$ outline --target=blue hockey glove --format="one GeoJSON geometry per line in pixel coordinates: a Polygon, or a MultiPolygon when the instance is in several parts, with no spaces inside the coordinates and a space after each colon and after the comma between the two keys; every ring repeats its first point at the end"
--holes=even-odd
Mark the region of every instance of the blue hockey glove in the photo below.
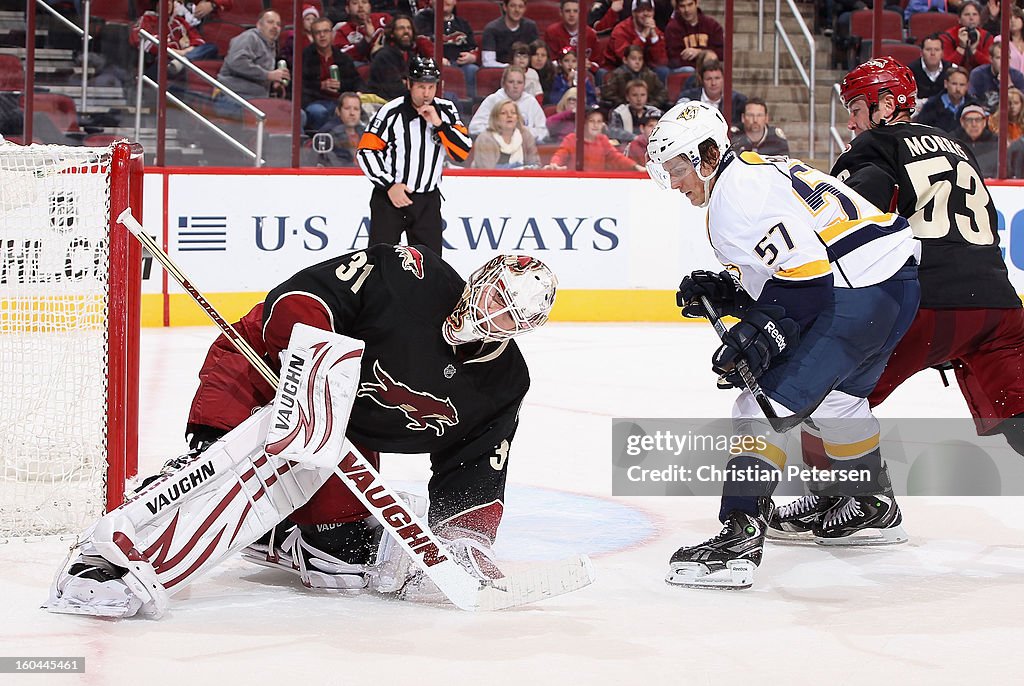
{"type": "Polygon", "coordinates": [[[799,341],[799,325],[792,319],[785,317],[784,309],[774,306],[760,306],[745,313],[741,320],[724,335],[722,344],[715,352],[712,359],[712,369],[737,387],[744,387],[735,366],[741,360],[746,361],[755,379],[765,372],[773,362],[796,346],[799,341]]]}
{"type": "Polygon", "coordinates": [[[717,274],[706,270],[696,270],[682,280],[676,298],[677,304],[682,310],[682,316],[690,318],[702,318],[707,316],[700,300],[702,296],[707,297],[721,316],[738,316],[752,303],[752,299],[743,289],[731,272],[726,270],[717,274]]]}

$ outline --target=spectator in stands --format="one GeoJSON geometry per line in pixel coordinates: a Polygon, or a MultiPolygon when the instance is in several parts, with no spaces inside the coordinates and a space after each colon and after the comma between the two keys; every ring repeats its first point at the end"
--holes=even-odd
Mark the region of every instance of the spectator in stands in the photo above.
{"type": "Polygon", "coordinates": [[[1024,179],[1024,136],[1013,142],[1009,147],[1008,152],[1008,166],[1007,170],[1009,178],[1024,179]]]}
{"type": "Polygon", "coordinates": [[[411,15],[414,11],[414,3],[409,0],[371,0],[372,11],[375,12],[387,13],[393,17],[397,17],[400,14],[411,15]]]}
{"type": "Polygon", "coordinates": [[[197,28],[205,22],[218,18],[221,12],[232,10],[234,0],[201,0],[195,3],[191,2],[185,3],[180,0],[176,0],[174,13],[192,26],[197,28]]]}
{"type": "Polygon", "coordinates": [[[535,97],[525,94],[525,71],[520,67],[509,66],[503,71],[501,88],[484,99],[470,121],[469,128],[470,134],[475,137],[484,132],[489,124],[491,111],[501,102],[509,99],[517,105],[524,126],[529,129],[537,143],[544,142],[548,136],[545,114],[535,97]]]}
{"type": "MultiPolygon", "coordinates": [[[[1007,93],[1007,102],[1009,103],[1007,139],[1010,144],[1019,139],[1024,131],[1024,92],[1014,87],[1010,87],[1007,93]]],[[[992,132],[998,136],[999,130],[999,114],[997,110],[989,118],[989,127],[992,132]]]]}
{"type": "Polygon", "coordinates": [[[932,126],[948,132],[955,130],[958,125],[960,109],[964,104],[964,100],[967,92],[968,76],[967,70],[962,67],[954,66],[946,71],[944,82],[945,91],[940,95],[931,98],[919,110],[913,121],[932,126]]]}
{"type": "Polygon", "coordinates": [[[368,90],[387,101],[402,96],[407,90],[405,79],[408,73],[409,63],[413,56],[429,57],[433,50],[432,43],[424,37],[417,36],[411,17],[407,15],[398,15],[385,30],[383,37],[383,45],[373,53],[370,69],[368,90]]]}
{"type": "MultiPolygon", "coordinates": [[[[479,66],[480,50],[476,43],[473,29],[468,20],[458,17],[456,13],[456,0],[443,0],[443,31],[444,35],[443,62],[444,66],[457,66],[463,73],[469,97],[476,98],[476,76],[479,66]]],[[[423,36],[433,36],[435,29],[435,18],[434,11],[432,6],[417,13],[413,19],[417,32],[423,36]]]]}
{"type": "Polygon", "coordinates": [[[998,36],[1001,32],[1001,25],[1000,10],[1001,0],[987,0],[981,9],[980,18],[980,26],[994,36],[998,36]]]}
{"type": "Polygon", "coordinates": [[[633,13],[631,17],[619,23],[612,32],[604,57],[604,67],[612,71],[623,63],[627,50],[632,45],[643,46],[645,63],[658,74],[662,81],[666,82],[668,71],[666,46],[663,34],[654,23],[654,7],[651,0],[632,0],[633,13]]]}
{"type": "MultiPolygon", "coordinates": [[[[1024,72],[1024,34],[1024,10],[1017,6],[1013,5],[1010,21],[1010,43],[1009,45],[1010,67],[1019,71],[1024,72]]],[[[998,37],[993,40],[997,42],[1002,38],[998,37]]]]}
{"type": "MultiPolygon", "coordinates": [[[[993,43],[990,48],[990,63],[976,67],[970,73],[968,85],[968,94],[987,107],[991,107],[999,100],[999,79],[1001,60],[1001,46],[997,43],[993,43]]],[[[1010,81],[1015,88],[1024,90],[1024,73],[1011,68],[1009,72],[1010,81]]]]}
{"type": "Polygon", "coordinates": [[[349,91],[343,93],[339,96],[334,114],[329,120],[322,125],[318,133],[329,133],[333,140],[333,166],[357,167],[356,154],[359,142],[365,129],[362,119],[362,105],[358,93],[349,91]]]}
{"type": "Polygon", "coordinates": [[[630,142],[627,151],[626,156],[638,165],[645,166],[649,159],[647,152],[647,147],[650,135],[660,119],[660,114],[658,116],[648,115],[640,117],[640,134],[630,142]]]}
{"type": "MultiPolygon", "coordinates": [[[[166,0],[168,16],[168,37],[167,50],[186,57],[191,61],[216,58],[217,54],[217,46],[211,43],[207,44],[196,29],[174,12],[174,0],[166,0]]],[[[130,43],[137,48],[140,43],[139,29],[144,30],[156,37],[160,38],[159,17],[157,11],[150,11],[143,14],[130,32],[130,43]]],[[[157,66],[153,60],[158,51],[158,46],[147,41],[145,49],[148,64],[147,75],[155,80],[157,74],[157,66]]],[[[183,66],[172,58],[168,65],[168,72],[172,77],[182,74],[183,66]]]]}
{"type": "Polygon", "coordinates": [[[714,19],[704,14],[698,6],[698,0],[676,0],[676,9],[665,29],[665,37],[669,68],[674,72],[695,72],[697,59],[703,54],[709,53],[721,61],[724,54],[724,32],[722,26],[714,19]]]}
{"type": "Polygon", "coordinates": [[[601,90],[602,98],[606,106],[614,108],[626,102],[627,86],[631,81],[642,80],[648,85],[648,101],[653,105],[663,110],[667,109],[668,93],[665,85],[653,70],[644,65],[644,48],[640,46],[630,46],[627,50],[623,64],[606,75],[601,90]]]}
{"type": "Polygon", "coordinates": [[[503,0],[504,15],[488,23],[484,29],[482,40],[482,66],[487,67],[503,67],[509,65],[512,43],[517,42],[530,43],[539,38],[539,32],[536,23],[525,17],[526,9],[526,0],[503,0]]]}
{"type": "Polygon", "coordinates": [[[944,76],[947,70],[953,65],[942,57],[943,52],[942,41],[938,34],[934,34],[925,38],[921,42],[921,59],[911,63],[909,67],[914,75],[917,86],[917,100],[919,109],[927,99],[944,92],[944,76]]]}
{"type": "MultiPolygon", "coordinates": [[[[638,165],[613,146],[609,139],[603,132],[605,125],[604,111],[597,107],[587,110],[584,132],[584,171],[624,170],[645,171],[645,167],[638,165]]],[[[553,156],[547,168],[558,170],[575,169],[576,149],[576,133],[569,133],[553,156]]]]}
{"type": "Polygon", "coordinates": [[[552,83],[556,73],[555,67],[550,58],[549,48],[543,40],[538,39],[530,44],[530,67],[536,71],[538,75],[542,89],[545,93],[551,89],[552,83]]]}
{"type": "Polygon", "coordinates": [[[575,130],[575,119],[577,103],[577,89],[573,87],[566,90],[557,104],[555,113],[548,117],[546,122],[549,133],[549,142],[559,143],[570,133],[575,130]]]}
{"type": "MultiPolygon", "coordinates": [[[[550,89],[546,93],[545,104],[558,103],[565,91],[570,88],[578,86],[578,76],[576,51],[572,47],[567,47],[565,52],[559,58],[557,65],[558,67],[550,89]]],[[[588,77],[586,85],[587,106],[597,105],[597,93],[593,77],[588,77]]]]}
{"type": "Polygon", "coordinates": [[[732,141],[732,147],[737,153],[745,151],[753,151],[762,155],[789,155],[789,145],[784,133],[780,128],[769,125],[768,110],[766,102],[761,97],[752,97],[746,102],[742,115],[742,128],[732,127],[730,132],[732,141]]]}
{"type": "Polygon", "coordinates": [[[525,92],[543,102],[544,91],[541,85],[538,73],[530,67],[530,54],[528,44],[516,42],[512,44],[510,66],[522,67],[526,76],[526,81],[525,92]]]}
{"type": "MultiPolygon", "coordinates": [[[[246,100],[268,97],[271,90],[284,91],[280,81],[291,78],[288,68],[276,68],[276,42],[281,32],[281,19],[276,11],[265,10],[258,15],[256,27],[245,31],[231,39],[227,55],[217,77],[219,81],[246,100]]],[[[242,107],[219,91],[215,91],[213,101],[215,109],[223,116],[240,116],[242,107]]]]}
{"type": "Polygon", "coordinates": [[[939,12],[944,13],[950,11],[955,11],[961,6],[959,0],[909,0],[904,9],[904,18],[905,22],[909,22],[911,15],[923,12],[939,12]]]}
{"type": "Polygon", "coordinates": [[[641,121],[652,116],[660,118],[662,111],[648,103],[648,87],[646,82],[642,80],[635,80],[628,83],[627,88],[627,101],[612,110],[609,117],[608,134],[609,138],[625,143],[630,142],[640,134],[641,121]]]}
{"type": "MultiPolygon", "coordinates": [[[[544,40],[554,55],[560,55],[564,53],[566,48],[576,49],[580,24],[580,7],[579,0],[560,0],[560,22],[550,24],[544,32],[544,40]]],[[[586,30],[586,43],[587,47],[588,67],[593,73],[599,67],[593,57],[596,53],[596,49],[598,39],[596,31],[587,25],[586,30]]]]}
{"type": "Polygon", "coordinates": [[[322,0],[322,15],[330,18],[335,25],[343,23],[349,19],[347,0],[322,0]]]}
{"type": "MultiPolygon", "coordinates": [[[[697,73],[702,86],[686,89],[681,92],[677,104],[693,100],[697,100],[718,107],[724,114],[724,74],[721,62],[714,58],[705,58],[700,65],[697,73]]],[[[734,120],[743,112],[747,99],[745,95],[733,90],[731,94],[732,116],[734,120]]]]}
{"type": "Polygon", "coordinates": [[[540,161],[536,143],[530,130],[524,127],[517,105],[510,100],[504,100],[492,109],[487,128],[474,142],[472,167],[484,169],[513,169],[523,167],[536,167],[540,165],[540,161]]]}
{"type": "MultiPolygon", "coordinates": [[[[624,0],[594,0],[589,11],[587,23],[600,35],[609,35],[618,24],[631,16],[632,4],[624,0]]],[[[603,58],[599,54],[598,59],[603,58]]]]}
{"type": "Polygon", "coordinates": [[[332,24],[330,18],[316,18],[312,25],[313,43],[304,50],[302,61],[302,106],[307,115],[307,129],[318,130],[325,124],[339,104],[338,97],[341,92],[350,91],[360,91],[364,88],[359,74],[352,59],[332,44],[332,24]],[[331,66],[337,66],[338,78],[331,78],[331,66]]]}
{"type": "MultiPolygon", "coordinates": [[[[315,4],[305,3],[302,8],[302,31],[298,33],[299,50],[304,50],[313,43],[312,28],[313,22],[320,17],[319,9],[315,4]]],[[[293,58],[296,36],[296,30],[289,30],[282,33],[280,55],[288,62],[289,69],[293,69],[293,58]]]]}
{"type": "Polygon", "coordinates": [[[998,139],[988,127],[988,113],[981,105],[967,105],[960,114],[960,130],[954,132],[954,137],[971,150],[976,158],[982,174],[986,178],[995,178],[998,172],[998,139]]]}
{"type": "Polygon", "coordinates": [[[334,25],[334,44],[347,54],[357,63],[369,63],[373,50],[378,49],[382,44],[385,31],[392,19],[388,13],[372,13],[370,0],[348,0],[348,21],[334,25]]]}
{"type": "Polygon", "coordinates": [[[988,64],[990,60],[989,51],[994,37],[979,26],[980,22],[980,5],[974,0],[964,0],[960,8],[959,23],[940,35],[943,41],[944,51],[943,56],[946,60],[964,67],[969,71],[982,64],[988,64]]]}

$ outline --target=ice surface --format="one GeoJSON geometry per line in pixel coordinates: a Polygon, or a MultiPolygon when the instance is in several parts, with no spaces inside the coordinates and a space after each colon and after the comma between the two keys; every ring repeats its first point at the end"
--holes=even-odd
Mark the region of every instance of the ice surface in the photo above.
{"type": "MultiPolygon", "coordinates": [[[[708,362],[716,340],[710,326],[552,324],[521,340],[534,379],[510,458],[507,513],[497,551],[508,560],[550,559],[574,551],[593,553],[598,580],[585,590],[513,611],[476,615],[367,597],[348,598],[307,592],[291,575],[234,561],[173,598],[171,614],[160,621],[107,621],[39,610],[67,545],[56,541],[0,544],[0,590],[5,608],[0,626],[0,653],[9,656],[86,656],[86,675],[0,677],[1,684],[365,684],[580,684],[863,684],[1002,684],[1019,682],[1024,603],[1024,503],[1018,498],[902,498],[910,544],[892,548],[843,550],[771,545],[752,589],[738,592],[679,589],[663,583],[667,560],[675,549],[717,533],[717,501],[709,498],[611,498],[611,417],[727,416],[733,394],[716,390],[708,362]]],[[[144,330],[142,396],[142,474],[184,449],[182,430],[196,375],[214,329],[144,330]]],[[[879,413],[891,417],[967,417],[962,396],[929,371],[896,392],[879,413]]],[[[424,457],[388,456],[382,465],[385,477],[421,485],[429,472],[424,457]]]]}

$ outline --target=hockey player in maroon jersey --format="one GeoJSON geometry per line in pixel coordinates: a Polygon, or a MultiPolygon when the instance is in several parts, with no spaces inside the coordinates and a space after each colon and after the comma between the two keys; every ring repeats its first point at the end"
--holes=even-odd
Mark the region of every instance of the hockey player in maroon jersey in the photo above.
{"type": "MultiPolygon", "coordinates": [[[[881,208],[894,206],[908,220],[923,249],[920,266],[921,306],[911,328],[897,346],[868,401],[873,406],[880,404],[907,378],[929,367],[951,365],[980,435],[1002,433],[1013,449],[1024,456],[1024,314],[1020,299],[1008,279],[1006,266],[1000,250],[995,207],[973,154],[944,131],[909,120],[916,102],[916,82],[910,70],[889,56],[866,61],[849,73],[841,84],[841,98],[850,112],[849,128],[857,133],[850,146],[836,161],[831,172],[881,208]]],[[[838,514],[845,501],[813,494],[775,509],[768,536],[772,538],[807,538],[812,527],[830,511],[838,514]]],[[[807,464],[828,458],[822,440],[805,429],[802,439],[807,464]]],[[[858,513],[852,513],[844,532],[851,536],[857,533],[858,513]]]]}
{"type": "MultiPolygon", "coordinates": [[[[408,495],[408,505],[417,515],[428,514],[429,525],[461,563],[479,578],[500,576],[489,552],[501,520],[509,453],[529,379],[526,363],[512,338],[545,324],[554,299],[558,279],[541,261],[526,256],[502,255],[491,259],[464,281],[455,270],[426,248],[380,244],[303,269],[278,286],[235,325],[236,330],[275,371],[298,323],[344,335],[364,345],[345,436],[377,467],[380,452],[430,454],[429,511],[423,499],[408,495]]],[[[250,561],[295,571],[307,587],[349,591],[399,592],[409,600],[442,600],[434,584],[415,568],[338,476],[330,476],[280,525],[242,553],[250,561]]],[[[211,451],[274,399],[275,391],[223,335],[213,343],[200,372],[200,385],[190,409],[187,432],[192,453],[166,464],[163,475],[189,479],[184,468],[211,451]]],[[[128,617],[147,604],[145,591],[131,586],[134,575],[88,551],[58,576],[50,603],[58,611],[128,617]],[[121,590],[128,579],[130,592],[121,590]]]]}

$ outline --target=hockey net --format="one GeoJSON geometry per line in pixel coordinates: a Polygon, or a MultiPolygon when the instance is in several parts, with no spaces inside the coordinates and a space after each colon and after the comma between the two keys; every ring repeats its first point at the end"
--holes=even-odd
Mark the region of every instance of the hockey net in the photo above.
{"type": "Polygon", "coordinates": [[[141,251],[129,234],[111,221],[128,205],[141,221],[142,150],[123,142],[103,148],[0,144],[0,538],[18,538],[74,532],[123,500],[125,478],[136,471],[138,342],[141,251]]]}

